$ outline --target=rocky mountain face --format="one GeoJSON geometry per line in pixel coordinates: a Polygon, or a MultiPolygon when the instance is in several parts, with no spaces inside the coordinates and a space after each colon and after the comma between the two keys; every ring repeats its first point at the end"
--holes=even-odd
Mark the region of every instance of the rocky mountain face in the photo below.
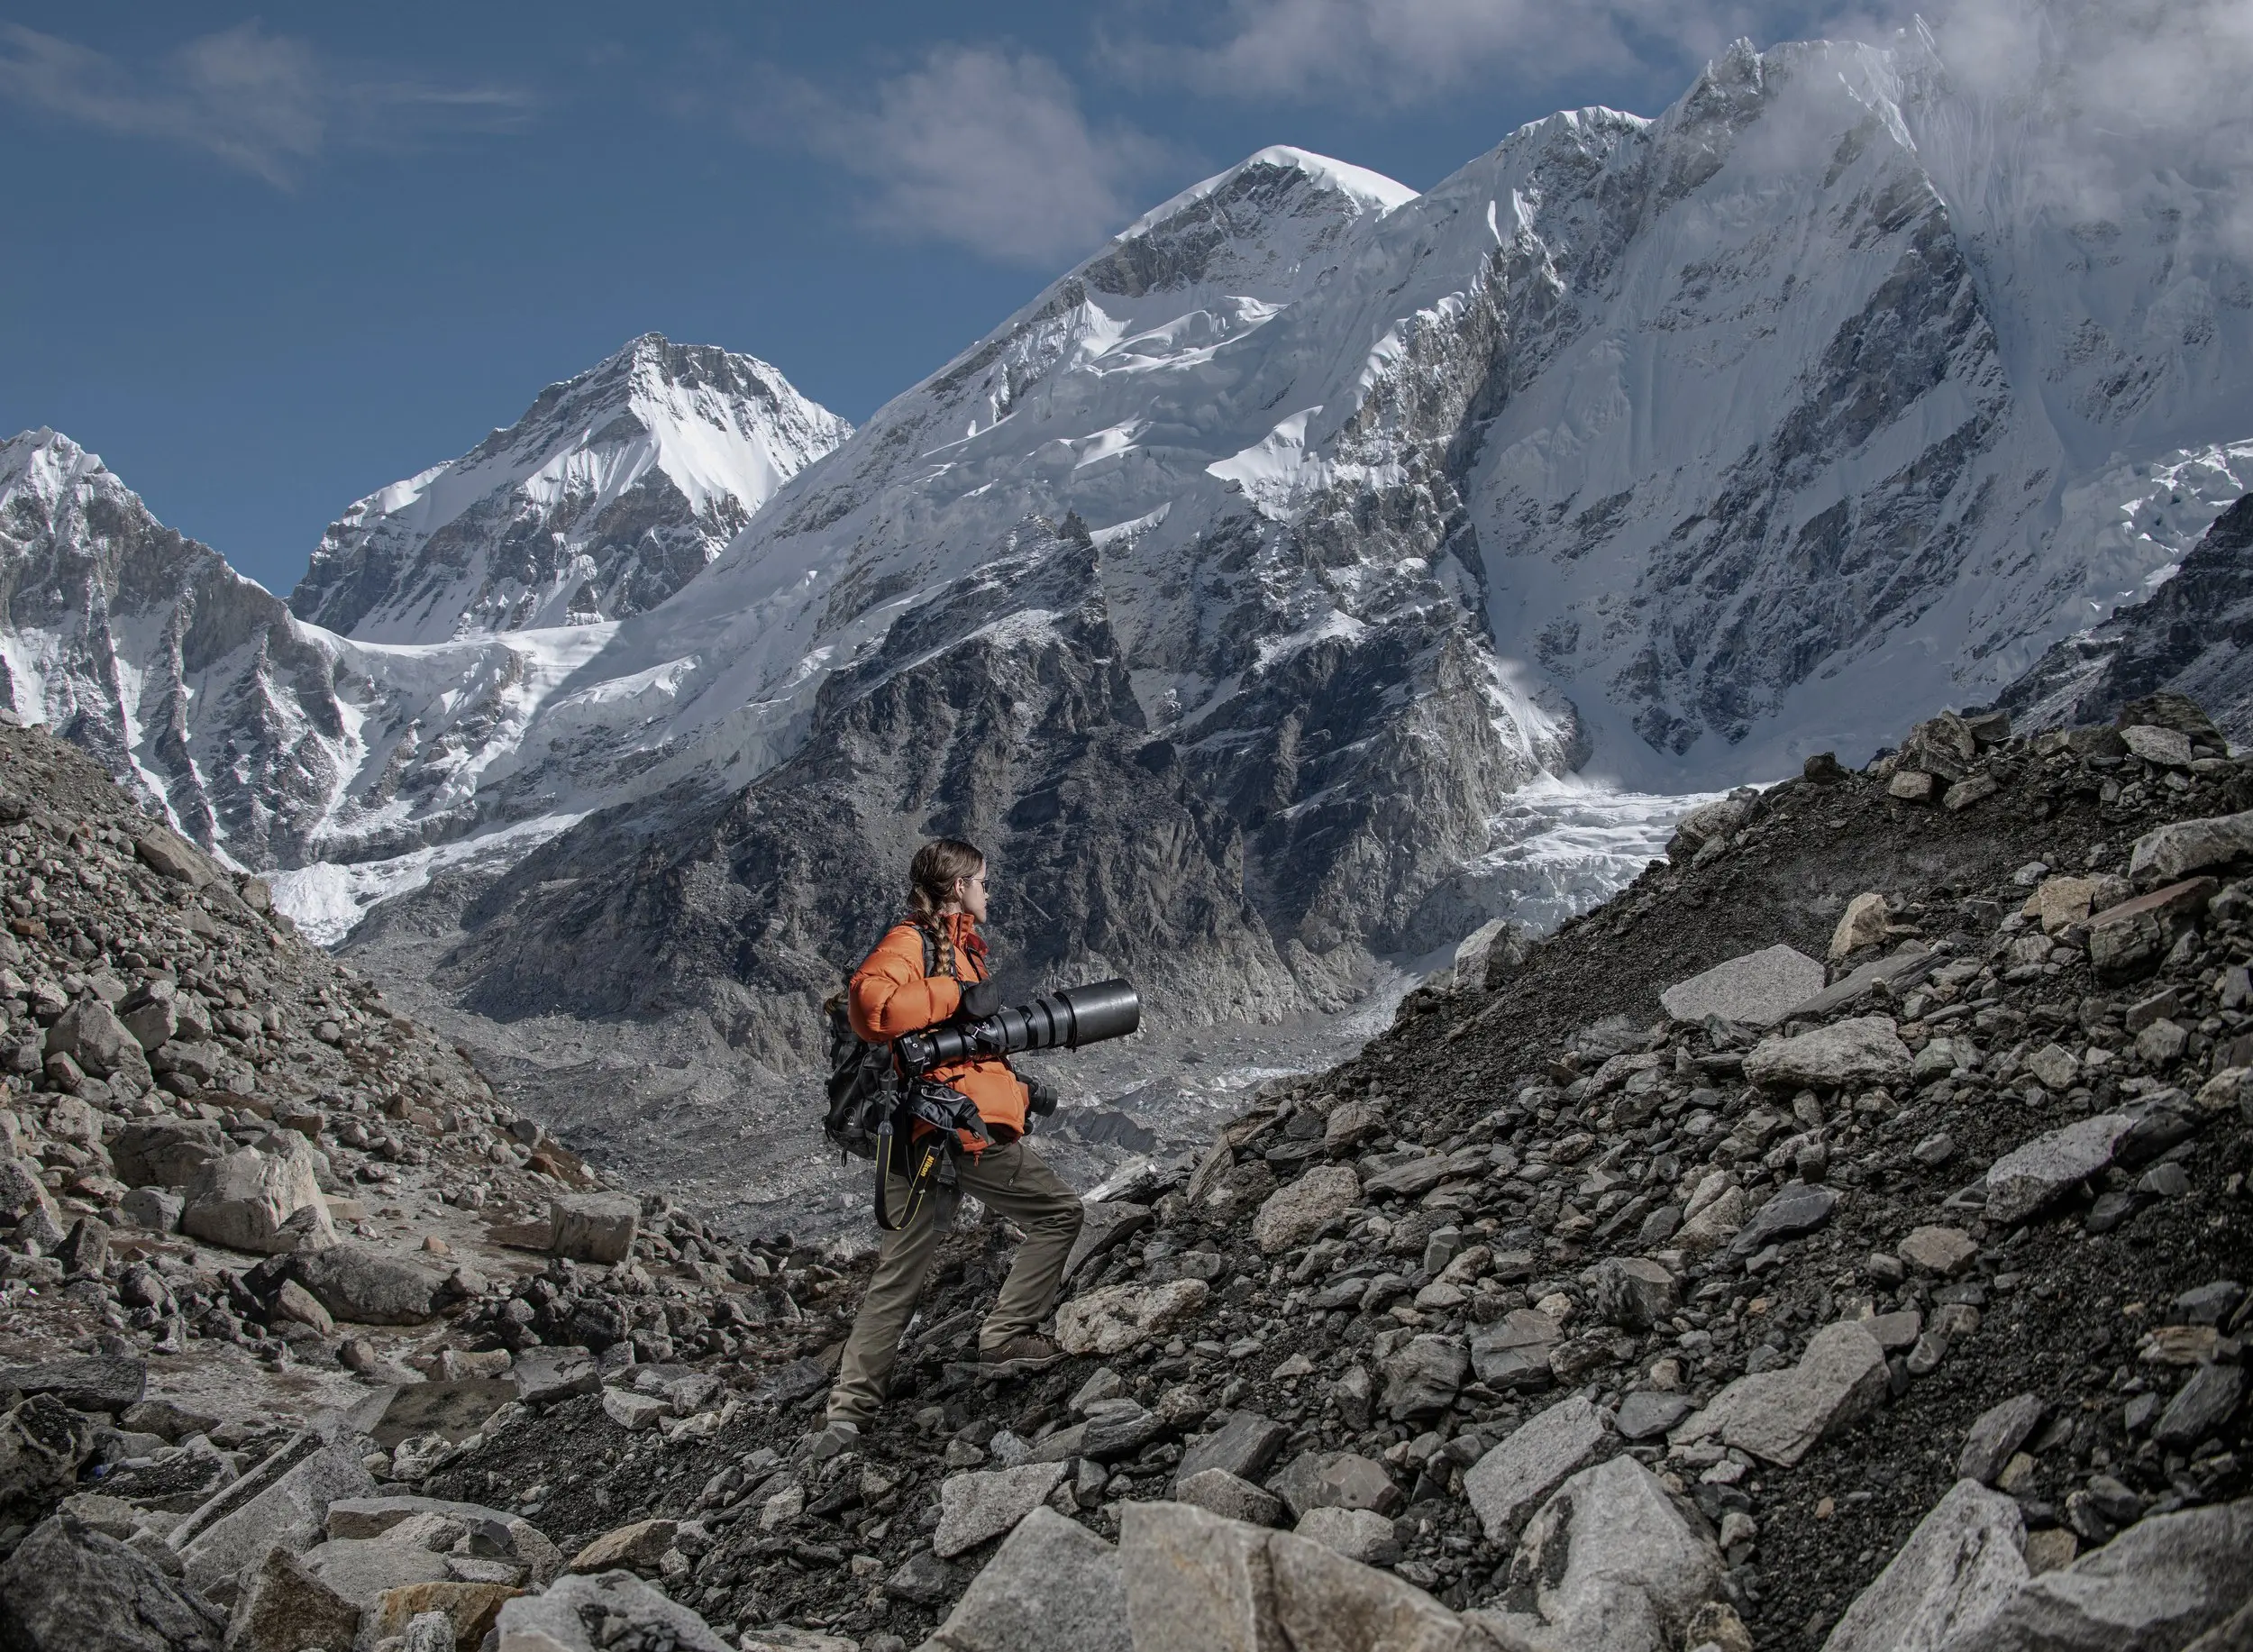
{"type": "Polygon", "coordinates": [[[2130,701],[2166,689],[2186,694],[2210,708],[2218,726],[2235,742],[2253,741],[2253,493],[2248,493],[2217,518],[2170,578],[2145,600],[2118,608],[2103,623],[2054,646],[1997,700],[2022,722],[2036,728],[2109,717],[2130,701]]]}
{"type": "Polygon", "coordinates": [[[857,1441],[810,1434],[870,1262],[632,1194],[498,1104],[454,1054],[267,912],[260,880],[221,872],[46,734],[0,727],[8,1060],[0,1134],[0,1637],[34,1652],[111,1644],[162,1652],[662,1647],[707,1652],[1167,1652],[1182,1646],[1882,1651],[2235,1647],[2253,1615],[2253,1421],[2242,1361],[2253,1131],[2253,777],[2194,703],[2160,693],[2102,726],[2013,738],[2001,717],[1932,719],[1865,772],[1812,761],[1802,779],[1719,800],[1684,822],[1668,861],[1546,939],[1464,961],[1351,1062],[1272,1082],[1201,1151],[1091,1193],[1052,1327],[1064,1356],[1043,1370],[985,1374],[969,1355],[1014,1236],[981,1220],[944,1235],[885,1409],[857,1441]]]}
{"type": "Polygon", "coordinates": [[[708,346],[679,345],[651,333],[585,373],[544,389],[520,420],[458,458],[355,503],[325,534],[288,605],[300,618],[366,642],[432,643],[467,634],[588,624],[643,611],[670,598],[706,566],[783,482],[851,435],[851,424],[804,397],[766,362],[708,346]]]}

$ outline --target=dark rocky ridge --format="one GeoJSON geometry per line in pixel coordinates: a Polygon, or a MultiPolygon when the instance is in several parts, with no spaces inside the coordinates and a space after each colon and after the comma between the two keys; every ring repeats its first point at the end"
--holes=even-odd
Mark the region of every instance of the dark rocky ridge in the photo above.
{"type": "Polygon", "coordinates": [[[1996,701],[2030,727],[2062,726],[2111,717],[2130,701],[2165,689],[2185,693],[2201,703],[2224,733],[2239,743],[2253,742],[2253,494],[2248,494],[2215,520],[2170,579],[2143,601],[2124,607],[2088,632],[2054,645],[1996,701]]]}
{"type": "MultiPolygon", "coordinates": [[[[1576,1632],[1539,1546],[1628,1496],[1640,1511],[1599,1596],[1628,1613],[1604,1646],[1813,1648],[1944,1495],[1984,1508],[2013,1563],[2102,1591],[2104,1565],[2158,1550],[2186,1581],[2137,1644],[2175,1649],[2243,1605],[2253,1535],[2242,1357],[2253,1237],[2253,764],[2225,758],[2195,706],[2159,696],[2103,727],[2002,743],[1999,718],[1937,718],[1865,774],[1815,762],[1807,780],[1711,805],[1630,890],[1554,936],[1410,996],[1391,1029],[1340,1068],[1272,1083],[1199,1161],[1155,1169],[1097,1207],[1056,1328],[1081,1354],[1032,1377],[987,1380],[964,1362],[1013,1236],[971,1222],[945,1239],[888,1410],[859,1445],[828,1454],[805,1447],[865,1264],[775,1236],[745,1246],[659,1197],[569,1207],[598,1262],[517,1255],[419,1289],[374,1226],[211,1275],[110,1215],[147,1167],[128,1121],[200,1117],[205,1085],[144,1089],[123,1054],[88,1079],[56,1052],[96,1049],[103,987],[18,994],[50,1059],[0,1123],[46,1167],[8,1176],[6,1353],[80,1355],[7,1372],[12,1563],[0,1569],[0,1628],[41,1652],[130,1599],[152,1652],[214,1646],[219,1599],[257,1652],[342,1644],[336,1624],[444,1607],[443,1647],[601,1591],[600,1644],[651,1644],[669,1596],[759,1651],[899,1652],[937,1627],[940,1647],[1156,1652],[1209,1629],[1178,1596],[1147,1593],[1154,1526],[1216,1494],[1254,1520],[1300,1517],[1296,1538],[1233,1523],[1195,1528],[1199,1545],[1271,1544],[1281,1611],[1317,1593],[1336,1645],[1376,1645],[1371,1615],[1404,1614],[1471,1652],[1576,1632]],[[1783,938],[1823,950],[1842,989],[1774,1029],[1664,1018],[1657,994],[1693,969],[1783,938]],[[352,1409],[306,1432],[244,1420],[210,1429],[174,1386],[201,1361],[271,1410],[352,1409]],[[234,1493],[180,1514],[232,1472],[293,1485],[326,1520],[285,1531],[234,1493]],[[2048,1182],[1988,1168],[2108,1118],[2105,1152],[2048,1182]],[[1832,1425],[1811,1443],[1778,1444],[1776,1383],[1832,1425]],[[1098,1624],[1060,1609],[1125,1574],[1125,1605],[1098,1624]],[[1069,1595],[996,1640],[1015,1591],[1040,1599],[1070,1574],[1069,1595]],[[1806,1374],[1841,1349],[1867,1349],[1851,1393],[1806,1374]],[[282,1599],[333,1611],[318,1633],[281,1623],[282,1599]],[[1535,1438],[1564,1452],[1553,1467],[1500,1474],[1535,1438]],[[1680,1589],[1643,1599],[1670,1541],[1680,1589]],[[1198,1481],[1208,1462],[1269,1484],[1198,1481]],[[87,1212],[66,1236],[41,1198],[87,1212]]],[[[7,831],[34,876],[50,834],[68,833],[82,869],[38,920],[12,911],[32,975],[161,954],[190,992],[233,979],[297,1013],[224,1022],[237,1087],[217,1118],[278,1163],[317,1143],[336,1173],[439,1213],[589,1180],[570,1155],[497,1110],[466,1071],[257,913],[258,890],[149,838],[139,872],[114,853],[147,829],[87,761],[40,735],[0,730],[7,766],[46,801],[7,831]],[[301,1002],[339,1018],[297,1036],[301,1002]]],[[[2096,1644],[2041,1629],[2029,1647],[2096,1644]]]]}

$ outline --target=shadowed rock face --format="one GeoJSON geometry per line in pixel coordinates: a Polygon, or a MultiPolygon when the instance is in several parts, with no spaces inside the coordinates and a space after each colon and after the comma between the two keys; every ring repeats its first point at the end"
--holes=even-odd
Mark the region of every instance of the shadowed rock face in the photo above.
{"type": "Polygon", "coordinates": [[[21,716],[42,716],[118,775],[132,775],[136,762],[154,771],[185,831],[204,844],[223,837],[254,863],[289,850],[318,817],[336,779],[329,751],[306,730],[336,736],[342,726],[332,658],[300,634],[279,599],[234,572],[217,552],[162,525],[100,461],[50,431],[21,435],[0,449],[0,599],[23,672],[0,659],[0,692],[21,716]],[[197,743],[196,726],[224,732],[197,743]]]}
{"type": "Polygon", "coordinates": [[[2175,575],[2142,602],[2121,609],[2096,627],[2055,645],[1998,700],[2026,727],[2038,729],[2111,720],[2129,703],[2166,689],[2194,698],[2232,742],[2253,741],[2253,493],[2242,497],[2210,526],[2175,575]]]}

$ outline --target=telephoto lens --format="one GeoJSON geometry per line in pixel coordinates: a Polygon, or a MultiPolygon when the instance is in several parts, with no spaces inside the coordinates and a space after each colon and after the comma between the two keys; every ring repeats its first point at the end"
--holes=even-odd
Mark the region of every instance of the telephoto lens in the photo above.
{"type": "Polygon", "coordinates": [[[1139,1028],[1141,1008],[1138,993],[1127,981],[1116,979],[1043,996],[1026,1005],[1004,1009],[986,1019],[966,1025],[949,1025],[900,1037],[894,1043],[904,1065],[912,1072],[972,1058],[1054,1047],[1072,1048],[1131,1034],[1139,1028]]]}

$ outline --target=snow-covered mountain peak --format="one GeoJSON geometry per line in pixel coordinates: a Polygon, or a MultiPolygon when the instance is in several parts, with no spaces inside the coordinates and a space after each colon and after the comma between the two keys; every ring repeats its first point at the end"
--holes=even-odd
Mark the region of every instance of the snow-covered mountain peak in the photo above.
{"type": "Polygon", "coordinates": [[[290,603],[298,616],[361,640],[405,643],[614,618],[655,606],[689,580],[786,480],[851,434],[850,424],[799,395],[776,370],[756,358],[646,333],[580,376],[547,387],[515,424],[495,432],[464,456],[369,495],[330,528],[290,603]]]}

